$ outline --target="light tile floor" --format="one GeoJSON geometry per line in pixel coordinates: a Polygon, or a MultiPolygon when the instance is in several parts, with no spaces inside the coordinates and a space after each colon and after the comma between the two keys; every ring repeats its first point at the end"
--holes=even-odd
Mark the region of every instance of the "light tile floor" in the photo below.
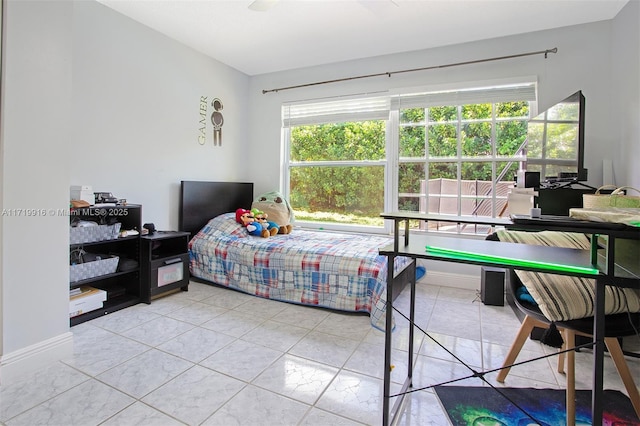
{"type": "MultiPolygon", "coordinates": [[[[10,385],[0,386],[0,423],[8,425],[111,425],[377,425],[381,423],[384,334],[370,326],[369,317],[271,301],[192,281],[188,292],[179,292],[153,301],[150,305],[142,304],[73,327],[74,355],[10,385]]],[[[418,325],[428,331],[432,339],[419,333],[415,340],[416,363],[413,386],[422,387],[469,375],[469,371],[436,343],[441,343],[474,369],[499,368],[520,324],[509,307],[484,306],[474,291],[417,284],[418,325]]],[[[495,382],[495,372],[485,377],[497,386],[563,388],[565,378],[555,371],[555,357],[512,368],[504,386],[495,382]]],[[[445,425],[450,423],[433,391],[412,392],[399,419],[399,425],[445,425]]],[[[407,322],[396,313],[396,329],[393,334],[393,389],[397,390],[407,373],[407,322]]],[[[577,354],[577,384],[580,389],[591,388],[591,354],[585,351],[577,354]]],[[[605,388],[624,390],[608,357],[606,361],[605,388]]],[[[540,356],[551,349],[529,339],[520,358],[540,356]]],[[[634,375],[640,378],[640,360],[628,358],[634,375]]],[[[468,379],[456,384],[482,385],[479,379],[468,379]]],[[[400,296],[397,307],[407,306],[407,292],[400,296]]]]}

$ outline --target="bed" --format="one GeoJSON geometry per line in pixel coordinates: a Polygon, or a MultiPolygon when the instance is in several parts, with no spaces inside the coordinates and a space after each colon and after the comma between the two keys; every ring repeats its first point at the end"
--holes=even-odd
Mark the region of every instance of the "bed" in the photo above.
{"type": "MultiPolygon", "coordinates": [[[[190,274],[199,281],[226,287],[257,296],[287,302],[353,312],[367,312],[370,316],[373,327],[383,330],[385,321],[387,264],[386,257],[378,255],[379,248],[392,242],[390,237],[383,236],[308,230],[297,228],[290,234],[280,234],[267,238],[252,236],[235,221],[235,210],[242,207],[249,208],[253,199],[253,185],[249,183],[182,181],[181,186],[180,229],[193,234],[189,244],[190,274]]],[[[394,265],[399,284],[392,289],[394,299],[406,284],[415,280],[415,262],[409,258],[397,257],[394,265]]]]}

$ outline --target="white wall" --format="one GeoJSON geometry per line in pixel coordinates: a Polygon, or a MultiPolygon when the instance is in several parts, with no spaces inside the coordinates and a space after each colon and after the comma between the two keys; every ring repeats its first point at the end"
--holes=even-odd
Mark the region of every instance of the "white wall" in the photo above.
{"type": "Polygon", "coordinates": [[[248,76],[193,50],[98,3],[82,1],[74,3],[73,38],[73,131],[71,136],[70,169],[70,183],[92,185],[94,191],[109,191],[119,198],[126,198],[129,202],[143,205],[143,222],[153,222],[158,230],[177,229],[179,180],[242,180],[246,170],[239,167],[248,149],[248,76]],[[222,100],[224,121],[222,129],[223,145],[215,148],[212,141],[211,102],[215,96],[222,100]],[[205,146],[198,144],[200,96],[207,96],[208,104],[205,146]]]}
{"type": "MultiPolygon", "coordinates": [[[[619,120],[610,130],[614,133],[618,142],[614,156],[616,164],[621,165],[615,169],[615,183],[619,185],[627,185],[640,189],[640,168],[638,162],[640,155],[640,50],[638,46],[640,38],[640,0],[631,0],[616,17],[613,22],[611,57],[613,80],[612,93],[612,114],[619,120]]],[[[631,195],[640,195],[632,191],[631,195]]]]}
{"type": "Polygon", "coordinates": [[[2,271],[0,281],[2,296],[2,356],[0,360],[0,380],[5,382],[20,374],[25,360],[31,365],[43,365],[50,356],[58,357],[71,352],[68,313],[68,217],[57,213],[68,209],[69,149],[72,61],[72,8],[70,2],[5,2],[5,17],[2,128],[2,208],[2,271]]]}
{"type": "MultiPolygon", "coordinates": [[[[247,170],[241,166],[248,150],[247,114],[249,77],[217,61],[192,50],[95,2],[66,0],[52,1],[33,1],[9,0],[6,4],[6,50],[2,118],[2,209],[22,208],[68,210],[70,184],[87,184],[97,191],[110,191],[120,198],[143,205],[143,222],[154,222],[157,229],[177,229],[179,180],[243,180],[247,170]],[[224,104],[223,147],[212,147],[211,106],[207,109],[205,146],[200,144],[200,100],[204,95],[209,104],[215,96],[224,104]]],[[[63,215],[42,217],[1,216],[2,246],[0,360],[0,380],[6,383],[30,368],[67,355],[72,347],[68,315],[68,217],[63,215]]]]}
{"type": "MultiPolygon", "coordinates": [[[[624,39],[624,48],[611,48],[619,41],[612,38],[612,21],[607,21],[496,39],[396,55],[392,55],[258,76],[251,79],[250,98],[251,118],[250,143],[254,146],[263,146],[268,158],[254,158],[251,169],[257,192],[279,186],[280,105],[286,101],[318,98],[322,97],[401,89],[409,87],[424,87],[461,81],[471,81],[534,75],[539,80],[539,109],[542,110],[580,89],[586,97],[585,164],[589,171],[589,183],[595,186],[602,184],[602,159],[611,159],[615,170],[627,170],[628,157],[618,152],[638,146],[637,123],[638,90],[614,92],[611,63],[615,64],[616,81],[625,81],[637,88],[637,64],[638,46],[637,27],[634,13],[629,19],[615,21],[621,26],[619,39],[624,39]],[[326,80],[390,71],[433,66],[548,49],[558,47],[558,53],[548,57],[534,56],[435,70],[358,80],[264,94],[262,90],[326,80]],[[635,106],[636,118],[628,130],[629,137],[622,138],[618,132],[611,130],[621,125],[613,109],[618,104],[635,106]],[[621,64],[630,55],[632,59],[630,68],[621,64]]],[[[637,2],[630,2],[620,15],[638,6],[637,2]]]]}

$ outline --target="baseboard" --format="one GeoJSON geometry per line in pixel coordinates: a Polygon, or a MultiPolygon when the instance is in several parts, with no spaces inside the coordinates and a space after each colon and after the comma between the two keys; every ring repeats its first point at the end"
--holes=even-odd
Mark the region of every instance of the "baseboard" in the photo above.
{"type": "Polygon", "coordinates": [[[480,287],[480,277],[466,274],[459,274],[437,271],[430,271],[427,267],[427,271],[425,275],[419,282],[431,285],[436,285],[440,286],[458,288],[479,291],[480,287]]]}
{"type": "Polygon", "coordinates": [[[6,385],[16,381],[23,375],[44,367],[62,359],[70,357],[73,353],[73,335],[70,331],[60,335],[19,350],[3,355],[0,359],[0,384],[6,385]]]}

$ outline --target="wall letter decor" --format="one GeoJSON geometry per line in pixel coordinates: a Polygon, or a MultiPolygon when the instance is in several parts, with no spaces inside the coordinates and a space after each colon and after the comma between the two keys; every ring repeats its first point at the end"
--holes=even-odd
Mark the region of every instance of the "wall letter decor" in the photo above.
{"type": "Polygon", "coordinates": [[[208,104],[206,96],[201,96],[200,99],[200,110],[199,108],[200,113],[199,128],[198,142],[200,145],[204,145],[206,141],[206,122],[207,108],[208,104]]]}

